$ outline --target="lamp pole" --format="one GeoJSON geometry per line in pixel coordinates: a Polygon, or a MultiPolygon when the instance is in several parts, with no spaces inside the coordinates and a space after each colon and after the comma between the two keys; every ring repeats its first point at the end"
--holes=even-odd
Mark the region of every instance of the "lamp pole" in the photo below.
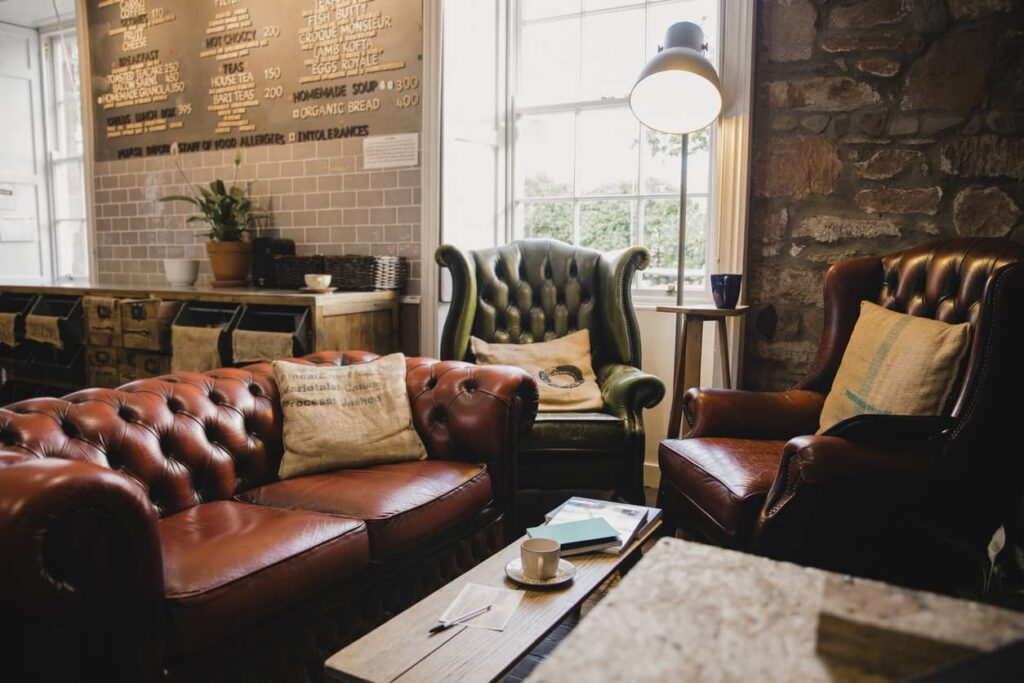
{"type": "MultiPolygon", "coordinates": [[[[666,133],[681,134],[679,233],[676,293],[676,307],[683,308],[685,298],[688,134],[710,125],[720,114],[722,105],[721,87],[717,72],[705,55],[707,49],[702,29],[693,22],[673,23],[667,30],[664,44],[644,66],[629,96],[630,106],[635,116],[647,127],[666,133]]],[[[682,364],[680,356],[683,351],[684,317],[682,313],[676,314],[675,366],[679,374],[682,364]]],[[[672,415],[670,429],[678,424],[677,417],[672,415]]],[[[680,387],[682,378],[677,376],[675,385],[680,387]]]]}

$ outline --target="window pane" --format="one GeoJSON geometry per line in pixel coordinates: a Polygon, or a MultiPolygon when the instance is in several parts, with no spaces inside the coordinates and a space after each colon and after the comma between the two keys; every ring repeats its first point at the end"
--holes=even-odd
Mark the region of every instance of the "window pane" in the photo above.
{"type": "Polygon", "coordinates": [[[686,273],[685,277],[687,285],[702,285],[706,273],[708,208],[708,202],[706,197],[690,197],[687,202],[686,229],[686,252],[685,263],[686,273]]]}
{"type": "Polygon", "coordinates": [[[62,279],[73,278],[77,279],[88,277],[88,256],[86,222],[82,221],[60,221],[56,223],[55,230],[57,262],[57,277],[62,279]]]}
{"type": "Polygon", "coordinates": [[[649,268],[641,273],[641,286],[651,288],[664,288],[677,282],[679,219],[679,199],[653,199],[644,201],[644,224],[642,242],[650,251],[652,260],[649,268]]]}
{"type": "Polygon", "coordinates": [[[532,202],[523,204],[519,213],[523,216],[523,226],[522,233],[524,237],[547,237],[573,243],[573,204],[570,200],[561,202],[532,202]]]}
{"type": "Polygon", "coordinates": [[[516,191],[518,197],[547,197],[572,195],[573,181],[573,140],[574,115],[570,112],[563,113],[521,116],[517,119],[516,154],[516,191]]]}
{"type": "Polygon", "coordinates": [[[643,191],[647,193],[674,193],[678,196],[681,171],[680,153],[681,149],[681,137],[677,135],[671,135],[652,130],[644,127],[644,143],[642,148],[644,176],[643,185],[643,191]]]}
{"type": "Polygon", "coordinates": [[[53,193],[54,215],[55,220],[70,219],[80,219],[85,217],[84,182],[82,175],[82,163],[77,161],[55,163],[53,169],[53,193]]]}
{"type": "Polygon", "coordinates": [[[644,0],[584,0],[584,11],[589,11],[629,5],[639,5],[643,4],[644,0]]]}
{"type": "Polygon", "coordinates": [[[626,200],[584,201],[580,208],[580,245],[602,251],[625,248],[633,242],[633,232],[632,227],[635,202],[626,200]]]}
{"type": "Polygon", "coordinates": [[[627,96],[644,62],[644,9],[639,9],[601,13],[584,17],[582,27],[582,57],[581,100],[594,100],[608,97],[623,98],[627,96]]]}
{"type": "Polygon", "coordinates": [[[518,52],[519,69],[518,92],[518,105],[525,106],[558,103],[576,100],[579,92],[580,28],[579,15],[571,18],[524,25],[521,29],[521,40],[518,52]]]}
{"type": "Polygon", "coordinates": [[[519,3],[522,20],[528,20],[562,15],[580,11],[580,0],[520,0],[519,3]]]}
{"type": "Polygon", "coordinates": [[[578,119],[577,152],[576,168],[577,172],[577,192],[581,195],[627,194],[636,192],[639,154],[639,124],[627,107],[592,110],[580,112],[578,119]]]}
{"type": "Polygon", "coordinates": [[[678,2],[648,6],[647,15],[647,42],[646,59],[656,55],[659,46],[663,45],[666,31],[672,24],[683,21],[689,21],[695,23],[702,28],[709,47],[708,56],[713,64],[718,64],[718,0],[682,0],[678,2]]]}

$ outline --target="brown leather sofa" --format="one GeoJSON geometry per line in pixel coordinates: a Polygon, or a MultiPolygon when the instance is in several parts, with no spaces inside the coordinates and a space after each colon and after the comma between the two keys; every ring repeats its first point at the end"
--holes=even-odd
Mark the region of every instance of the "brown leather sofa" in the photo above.
{"type": "Polygon", "coordinates": [[[925,244],[890,255],[837,262],[827,273],[824,285],[824,331],[816,360],[804,379],[791,390],[772,393],[691,388],[683,402],[692,428],[684,438],[663,441],[658,454],[663,477],[659,497],[667,522],[697,539],[789,560],[941,590],[964,586],[982,576],[978,563],[995,528],[1016,514],[1024,475],[1018,449],[1020,389],[1024,376],[1024,320],[1019,309],[1024,299],[1024,245],[1007,239],[971,238],[925,244]],[[945,414],[937,418],[869,415],[852,418],[817,436],[821,408],[840,364],[864,299],[893,310],[953,323],[972,323],[971,348],[945,414]]]}
{"type": "MultiPolygon", "coordinates": [[[[58,399],[35,399],[0,408],[0,598],[6,627],[1,668],[5,680],[195,681],[199,680],[304,681],[321,679],[324,661],[331,653],[503,547],[504,514],[513,503],[518,435],[533,422],[537,406],[536,386],[528,374],[518,369],[409,358],[407,386],[416,428],[428,449],[429,459],[280,480],[275,476],[282,451],[282,418],[270,364],[137,381],[115,390],[89,389],[58,399]]],[[[374,359],[373,353],[313,354],[300,363],[341,365],[374,359]]]]}

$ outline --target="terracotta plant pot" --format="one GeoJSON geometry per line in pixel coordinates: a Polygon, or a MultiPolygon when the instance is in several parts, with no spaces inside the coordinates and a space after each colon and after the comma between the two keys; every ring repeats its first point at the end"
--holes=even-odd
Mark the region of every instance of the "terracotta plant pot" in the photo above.
{"type": "Polygon", "coordinates": [[[242,287],[247,284],[251,262],[251,243],[247,241],[230,242],[208,241],[206,245],[206,249],[214,276],[211,285],[215,287],[242,287]]]}

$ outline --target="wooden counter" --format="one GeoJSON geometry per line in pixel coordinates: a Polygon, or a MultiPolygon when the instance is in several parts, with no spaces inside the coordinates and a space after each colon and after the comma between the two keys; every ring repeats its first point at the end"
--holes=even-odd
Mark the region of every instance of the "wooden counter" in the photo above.
{"type": "Polygon", "coordinates": [[[316,351],[339,350],[365,350],[383,354],[399,351],[399,310],[400,298],[397,292],[338,292],[331,294],[313,294],[290,290],[248,288],[174,287],[165,285],[146,287],[69,284],[47,285],[0,285],[0,292],[11,292],[87,296],[91,295],[124,298],[139,298],[154,297],[169,300],[275,305],[306,306],[311,309],[313,326],[313,347],[316,351]]]}

